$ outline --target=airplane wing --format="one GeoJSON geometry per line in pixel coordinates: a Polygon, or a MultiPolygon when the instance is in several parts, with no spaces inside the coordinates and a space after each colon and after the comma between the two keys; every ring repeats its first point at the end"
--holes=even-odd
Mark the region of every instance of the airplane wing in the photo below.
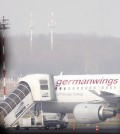
{"type": "Polygon", "coordinates": [[[116,100],[117,102],[120,101],[120,96],[115,94],[103,91],[97,92],[93,90],[89,90],[90,92],[106,100],[116,100]]]}
{"type": "Polygon", "coordinates": [[[110,103],[110,104],[114,106],[112,107],[117,107],[119,114],[120,112],[120,95],[118,95],[111,93],[103,91],[97,92],[94,90],[89,90],[90,92],[100,97],[106,102],[110,103]]]}

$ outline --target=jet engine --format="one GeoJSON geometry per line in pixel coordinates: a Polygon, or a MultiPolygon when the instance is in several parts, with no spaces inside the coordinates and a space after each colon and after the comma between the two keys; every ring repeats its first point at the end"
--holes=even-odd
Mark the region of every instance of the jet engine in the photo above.
{"type": "Polygon", "coordinates": [[[117,112],[115,110],[111,109],[110,108],[105,106],[106,105],[98,104],[80,104],[76,105],[73,111],[74,116],[77,121],[83,124],[92,124],[97,123],[103,121],[104,121],[108,118],[110,118],[116,116],[117,112]]]}

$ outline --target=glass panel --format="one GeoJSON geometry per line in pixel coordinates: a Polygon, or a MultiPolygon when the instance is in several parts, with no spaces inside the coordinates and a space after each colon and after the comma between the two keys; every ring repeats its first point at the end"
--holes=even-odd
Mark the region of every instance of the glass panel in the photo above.
{"type": "Polygon", "coordinates": [[[40,80],[40,84],[43,85],[45,85],[49,82],[46,80],[40,80]]]}
{"type": "Polygon", "coordinates": [[[26,96],[29,94],[29,90],[25,87],[23,85],[19,85],[17,88],[21,90],[26,96]]]}
{"type": "Polygon", "coordinates": [[[17,104],[21,101],[20,100],[15,94],[10,94],[9,97],[14,100],[17,104]]]}
{"type": "Polygon", "coordinates": [[[48,90],[48,85],[40,85],[41,90],[48,90]]]}
{"type": "Polygon", "coordinates": [[[0,106],[4,108],[7,112],[8,114],[11,110],[10,106],[5,103],[1,103],[0,106]]]}
{"type": "Polygon", "coordinates": [[[22,100],[24,98],[24,94],[20,91],[16,89],[13,93],[17,94],[20,98],[22,100]]]}
{"type": "Polygon", "coordinates": [[[20,99],[23,100],[26,94],[27,95],[28,95],[30,91],[31,91],[29,86],[27,86],[29,85],[23,82],[21,82],[20,85],[18,85],[17,89],[14,90],[8,97],[9,98],[7,98],[2,102],[7,102],[5,103],[1,103],[0,106],[1,107],[0,110],[3,115],[4,113],[4,118],[7,114],[5,113],[8,112],[6,113],[10,113],[12,111],[11,108],[13,109],[16,105],[17,104],[20,102],[20,99]],[[6,109],[6,112],[5,111],[6,109]]]}
{"type": "Polygon", "coordinates": [[[31,91],[30,88],[28,84],[24,82],[20,82],[19,84],[26,88],[30,91],[31,91]]]}
{"type": "Polygon", "coordinates": [[[0,109],[1,116],[0,114],[1,117],[3,113],[4,117],[7,115],[5,111],[1,108],[0,109]]]}
{"type": "Polygon", "coordinates": [[[14,100],[13,102],[10,98],[6,98],[4,102],[7,102],[12,108],[12,109],[16,106],[14,100]]]}

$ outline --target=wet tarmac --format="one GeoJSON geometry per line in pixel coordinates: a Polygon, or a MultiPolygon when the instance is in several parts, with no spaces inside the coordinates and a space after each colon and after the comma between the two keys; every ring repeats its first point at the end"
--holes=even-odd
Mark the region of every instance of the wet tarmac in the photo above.
{"type": "Polygon", "coordinates": [[[119,134],[120,132],[120,126],[101,126],[97,128],[98,127],[92,126],[88,126],[90,127],[85,127],[70,129],[62,129],[58,130],[52,129],[48,130],[35,128],[23,129],[23,128],[19,130],[17,130],[14,128],[6,130],[0,131],[4,134],[23,134],[21,133],[26,134],[61,134],[65,133],[78,134],[78,133],[81,134],[86,134],[84,133],[89,134],[87,133],[96,134],[102,134],[100,133],[107,134],[119,134]]]}

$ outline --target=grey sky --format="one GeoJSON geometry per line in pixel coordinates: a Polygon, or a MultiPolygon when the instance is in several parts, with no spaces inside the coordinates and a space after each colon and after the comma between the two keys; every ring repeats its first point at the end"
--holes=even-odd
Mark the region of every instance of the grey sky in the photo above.
{"type": "Polygon", "coordinates": [[[120,0],[0,0],[0,19],[3,15],[8,18],[9,18],[11,24],[10,25],[11,29],[10,27],[9,33],[14,34],[29,34],[30,13],[32,12],[33,14],[33,18],[34,28],[33,30],[34,34],[44,33],[46,34],[50,32],[50,30],[48,27],[48,22],[50,19],[51,12],[53,11],[55,16],[55,19],[57,23],[55,29],[54,27],[54,32],[57,33],[73,33],[92,34],[96,34],[102,36],[109,36],[107,35],[113,36],[120,37],[120,0]]]}

